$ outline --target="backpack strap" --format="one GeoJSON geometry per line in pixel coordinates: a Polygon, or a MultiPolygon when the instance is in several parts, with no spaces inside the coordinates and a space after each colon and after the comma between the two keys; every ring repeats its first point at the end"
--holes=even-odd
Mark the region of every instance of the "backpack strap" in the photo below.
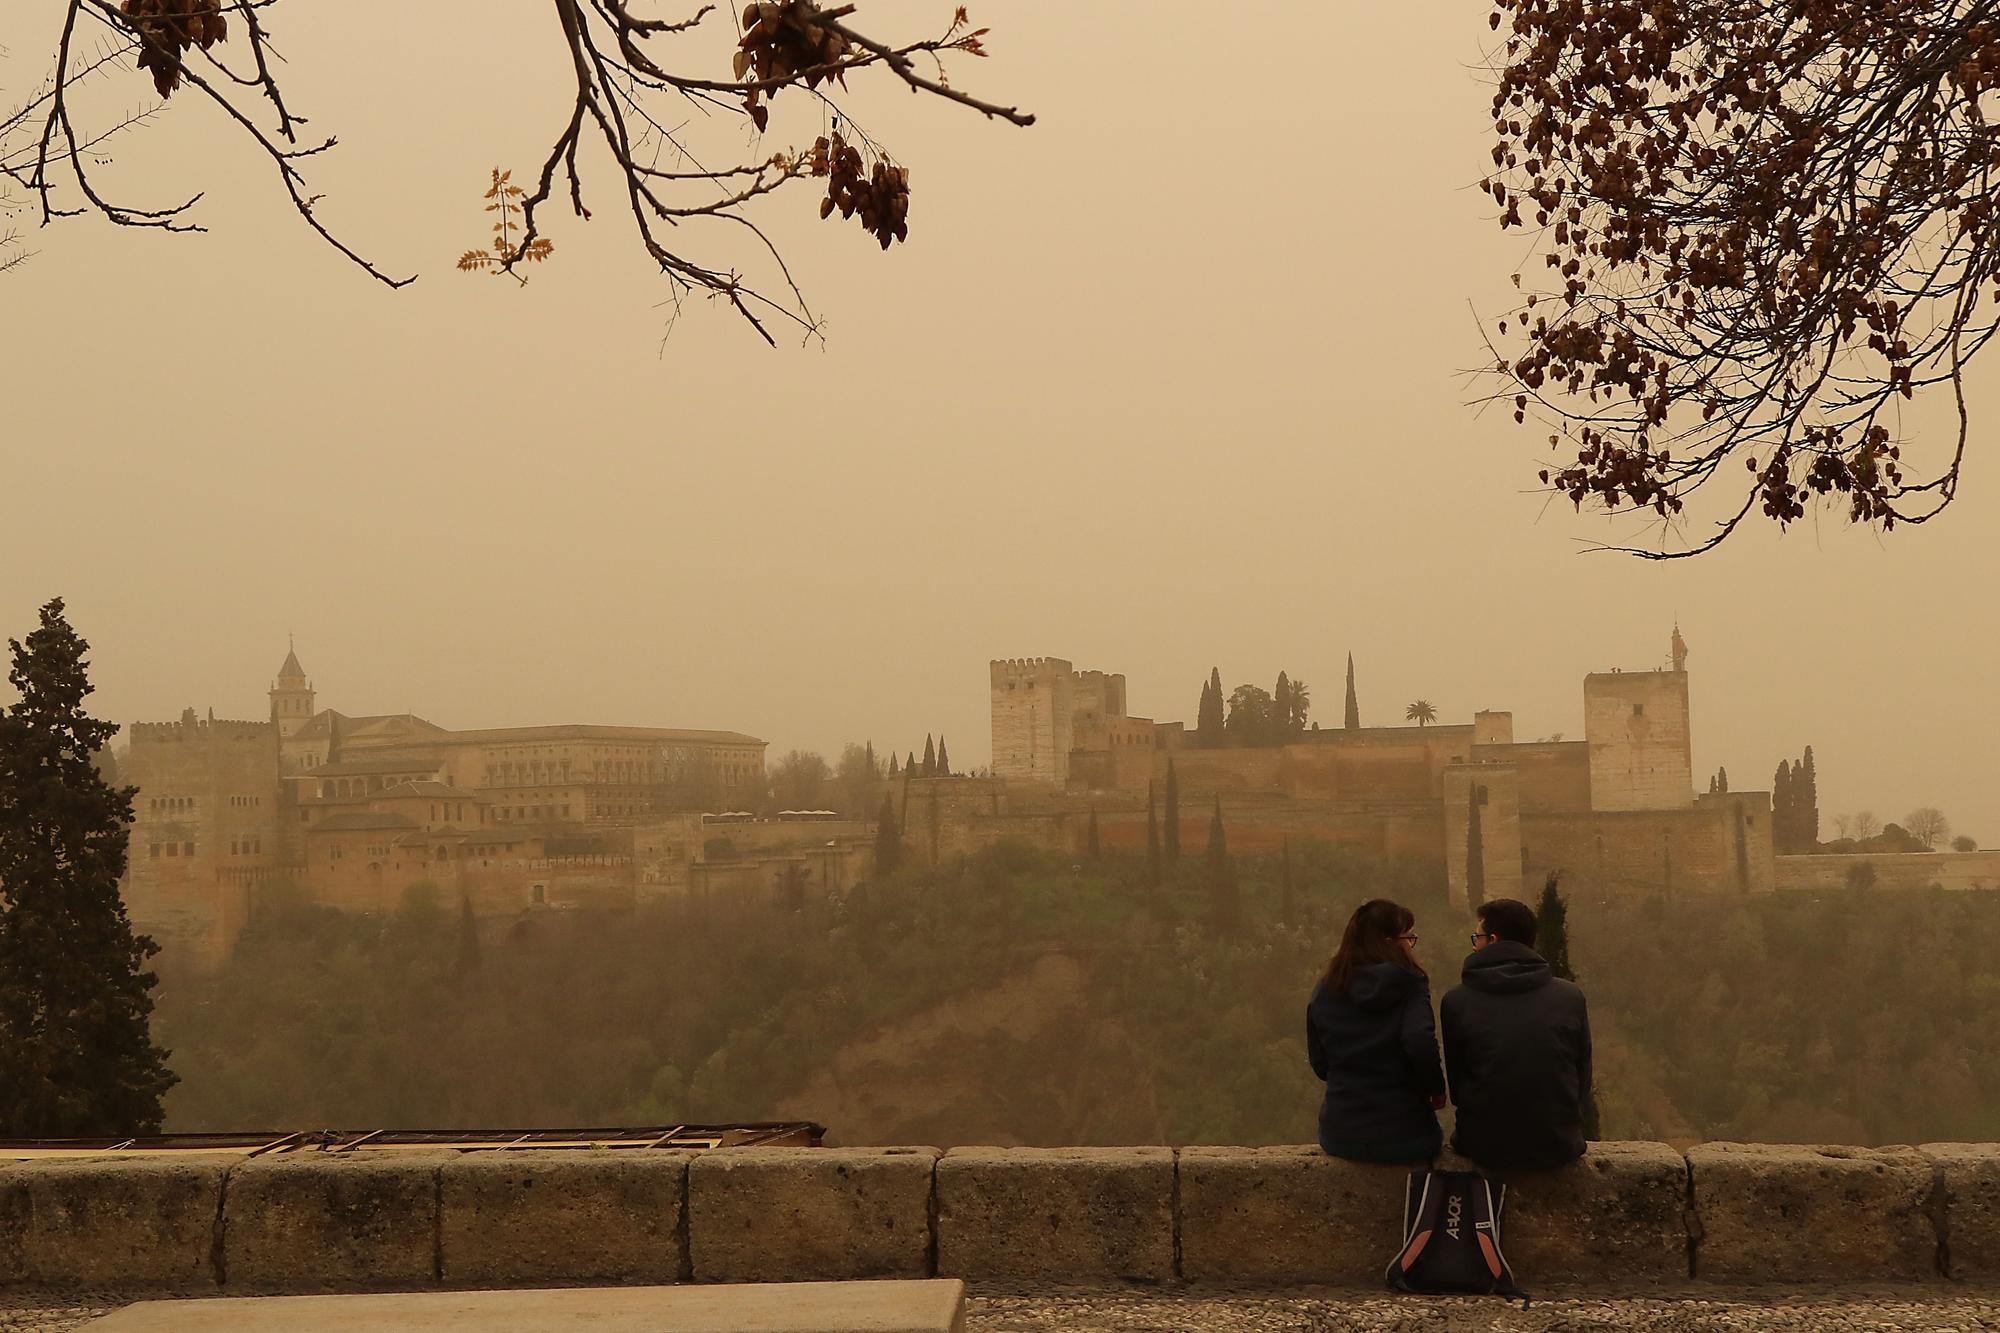
{"type": "Polygon", "coordinates": [[[1406,1179],[1406,1202],[1403,1247],[1385,1270],[1385,1283],[1393,1289],[1406,1289],[1403,1279],[1430,1241],[1436,1221],[1425,1216],[1430,1207],[1432,1180],[1431,1173],[1412,1173],[1406,1179]]]}

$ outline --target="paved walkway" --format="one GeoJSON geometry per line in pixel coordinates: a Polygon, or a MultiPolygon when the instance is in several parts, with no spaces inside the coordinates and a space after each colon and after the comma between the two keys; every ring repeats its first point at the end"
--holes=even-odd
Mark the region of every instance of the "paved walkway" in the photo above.
{"type": "MultiPolygon", "coordinates": [[[[1086,1333],[1601,1333],[1638,1329],[1659,1333],[1740,1333],[1744,1330],[1826,1333],[1974,1333],[1978,1329],[2000,1333],[2000,1291],[1971,1293],[1942,1289],[1858,1290],[1831,1297],[1823,1292],[1693,1293],[1641,1298],[1537,1300],[1527,1312],[1495,1300],[1395,1297],[1380,1293],[1316,1291],[1242,1293],[1084,1289],[1011,1293],[976,1291],[969,1303],[968,1333],[1036,1333],[1057,1329],[1086,1333]]],[[[70,1333],[125,1303],[116,1297],[34,1300],[0,1295],[0,1333],[70,1333]]]]}

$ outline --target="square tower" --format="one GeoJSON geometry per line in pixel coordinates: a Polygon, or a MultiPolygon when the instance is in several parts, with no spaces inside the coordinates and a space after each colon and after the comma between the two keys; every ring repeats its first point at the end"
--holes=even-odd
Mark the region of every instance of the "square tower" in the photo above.
{"type": "Polygon", "coordinates": [[[1062,788],[1067,784],[1070,754],[1074,744],[1075,682],[1070,662],[1054,658],[991,660],[992,773],[1001,778],[1062,788]]]}
{"type": "Polygon", "coordinates": [[[1593,673],[1585,678],[1585,727],[1588,746],[1591,809],[1598,811],[1688,810],[1694,802],[1688,674],[1685,670],[1593,673]]]}

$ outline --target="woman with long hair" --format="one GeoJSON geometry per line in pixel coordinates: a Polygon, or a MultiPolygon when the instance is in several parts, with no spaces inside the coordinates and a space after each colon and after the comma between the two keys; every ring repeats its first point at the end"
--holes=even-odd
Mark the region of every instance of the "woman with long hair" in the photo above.
{"type": "Polygon", "coordinates": [[[1445,1104],[1445,1089],[1426,974],[1416,958],[1415,915],[1397,903],[1377,898],[1361,905],[1350,919],[1339,947],[1310,998],[1307,1014],[1308,1055],[1313,1072],[1327,1084],[1319,1118],[1320,1146],[1329,1155],[1372,1162],[1412,1162],[1433,1157],[1443,1144],[1435,1112],[1445,1104]]]}

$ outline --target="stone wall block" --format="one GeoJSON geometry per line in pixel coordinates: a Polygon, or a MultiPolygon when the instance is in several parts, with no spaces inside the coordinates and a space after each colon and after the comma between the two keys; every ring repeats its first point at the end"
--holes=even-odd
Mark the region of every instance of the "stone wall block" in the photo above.
{"type": "Polygon", "coordinates": [[[1254,1148],[1187,1147],[1179,1155],[1181,1274],[1190,1281],[1376,1285],[1399,1248],[1406,1179],[1411,1170],[1425,1170],[1428,1164],[1390,1165],[1361,1164],[1329,1157],[1313,1145],[1254,1148]]]}
{"type": "Polygon", "coordinates": [[[1932,1164],[1942,1187],[1942,1226],[1950,1278],[1989,1283],[2000,1278],[2000,1144],[1931,1143],[1919,1149],[1932,1164]]]}
{"type": "Polygon", "coordinates": [[[1933,1171],[1931,1160],[1908,1147],[1873,1149],[1829,1146],[1714,1143],[1689,1150],[1693,1204],[1701,1231],[1693,1276],[1706,1282],[1843,1283],[1922,1280],[1937,1278],[1937,1233],[1931,1214],[1933,1171]]]}
{"type": "Polygon", "coordinates": [[[1174,1276],[1173,1202],[1175,1169],[1173,1149],[1153,1148],[956,1148],[946,1153],[937,1164],[938,1270],[941,1276],[974,1279],[1121,1280],[1160,1281],[1174,1276]]]}
{"type": "Polygon", "coordinates": [[[681,1232],[686,1174],[692,1153],[622,1149],[476,1152],[445,1162],[440,1171],[440,1271],[445,1282],[484,1286],[630,1282],[671,1283],[681,1278],[681,1232]]]}
{"type": "Polygon", "coordinates": [[[187,1290],[214,1286],[214,1244],[225,1180],[233,1157],[171,1159],[92,1157],[0,1165],[0,1284],[56,1289],[187,1290]]]}
{"type": "Polygon", "coordinates": [[[1680,1153],[1661,1143],[1593,1142],[1584,1158],[1554,1171],[1492,1174],[1507,1185],[1502,1230],[1504,1250],[1520,1284],[1532,1290],[1539,1283],[1585,1282],[1626,1286],[1685,1281],[1689,1276],[1689,1243],[1687,1219],[1687,1163],[1680,1153]]]}
{"type": "Polygon", "coordinates": [[[930,1268],[930,1199],[937,1148],[747,1148],[700,1153],[689,1166],[688,1223],[693,1275],[697,1281],[743,1282],[926,1277],[930,1268]]]}
{"type": "Polygon", "coordinates": [[[408,1288],[436,1281],[439,1169],[457,1154],[361,1151],[350,1154],[312,1153],[252,1159],[236,1169],[229,1178],[224,1207],[223,1280],[232,1288],[293,1291],[356,1287],[408,1288]]]}

